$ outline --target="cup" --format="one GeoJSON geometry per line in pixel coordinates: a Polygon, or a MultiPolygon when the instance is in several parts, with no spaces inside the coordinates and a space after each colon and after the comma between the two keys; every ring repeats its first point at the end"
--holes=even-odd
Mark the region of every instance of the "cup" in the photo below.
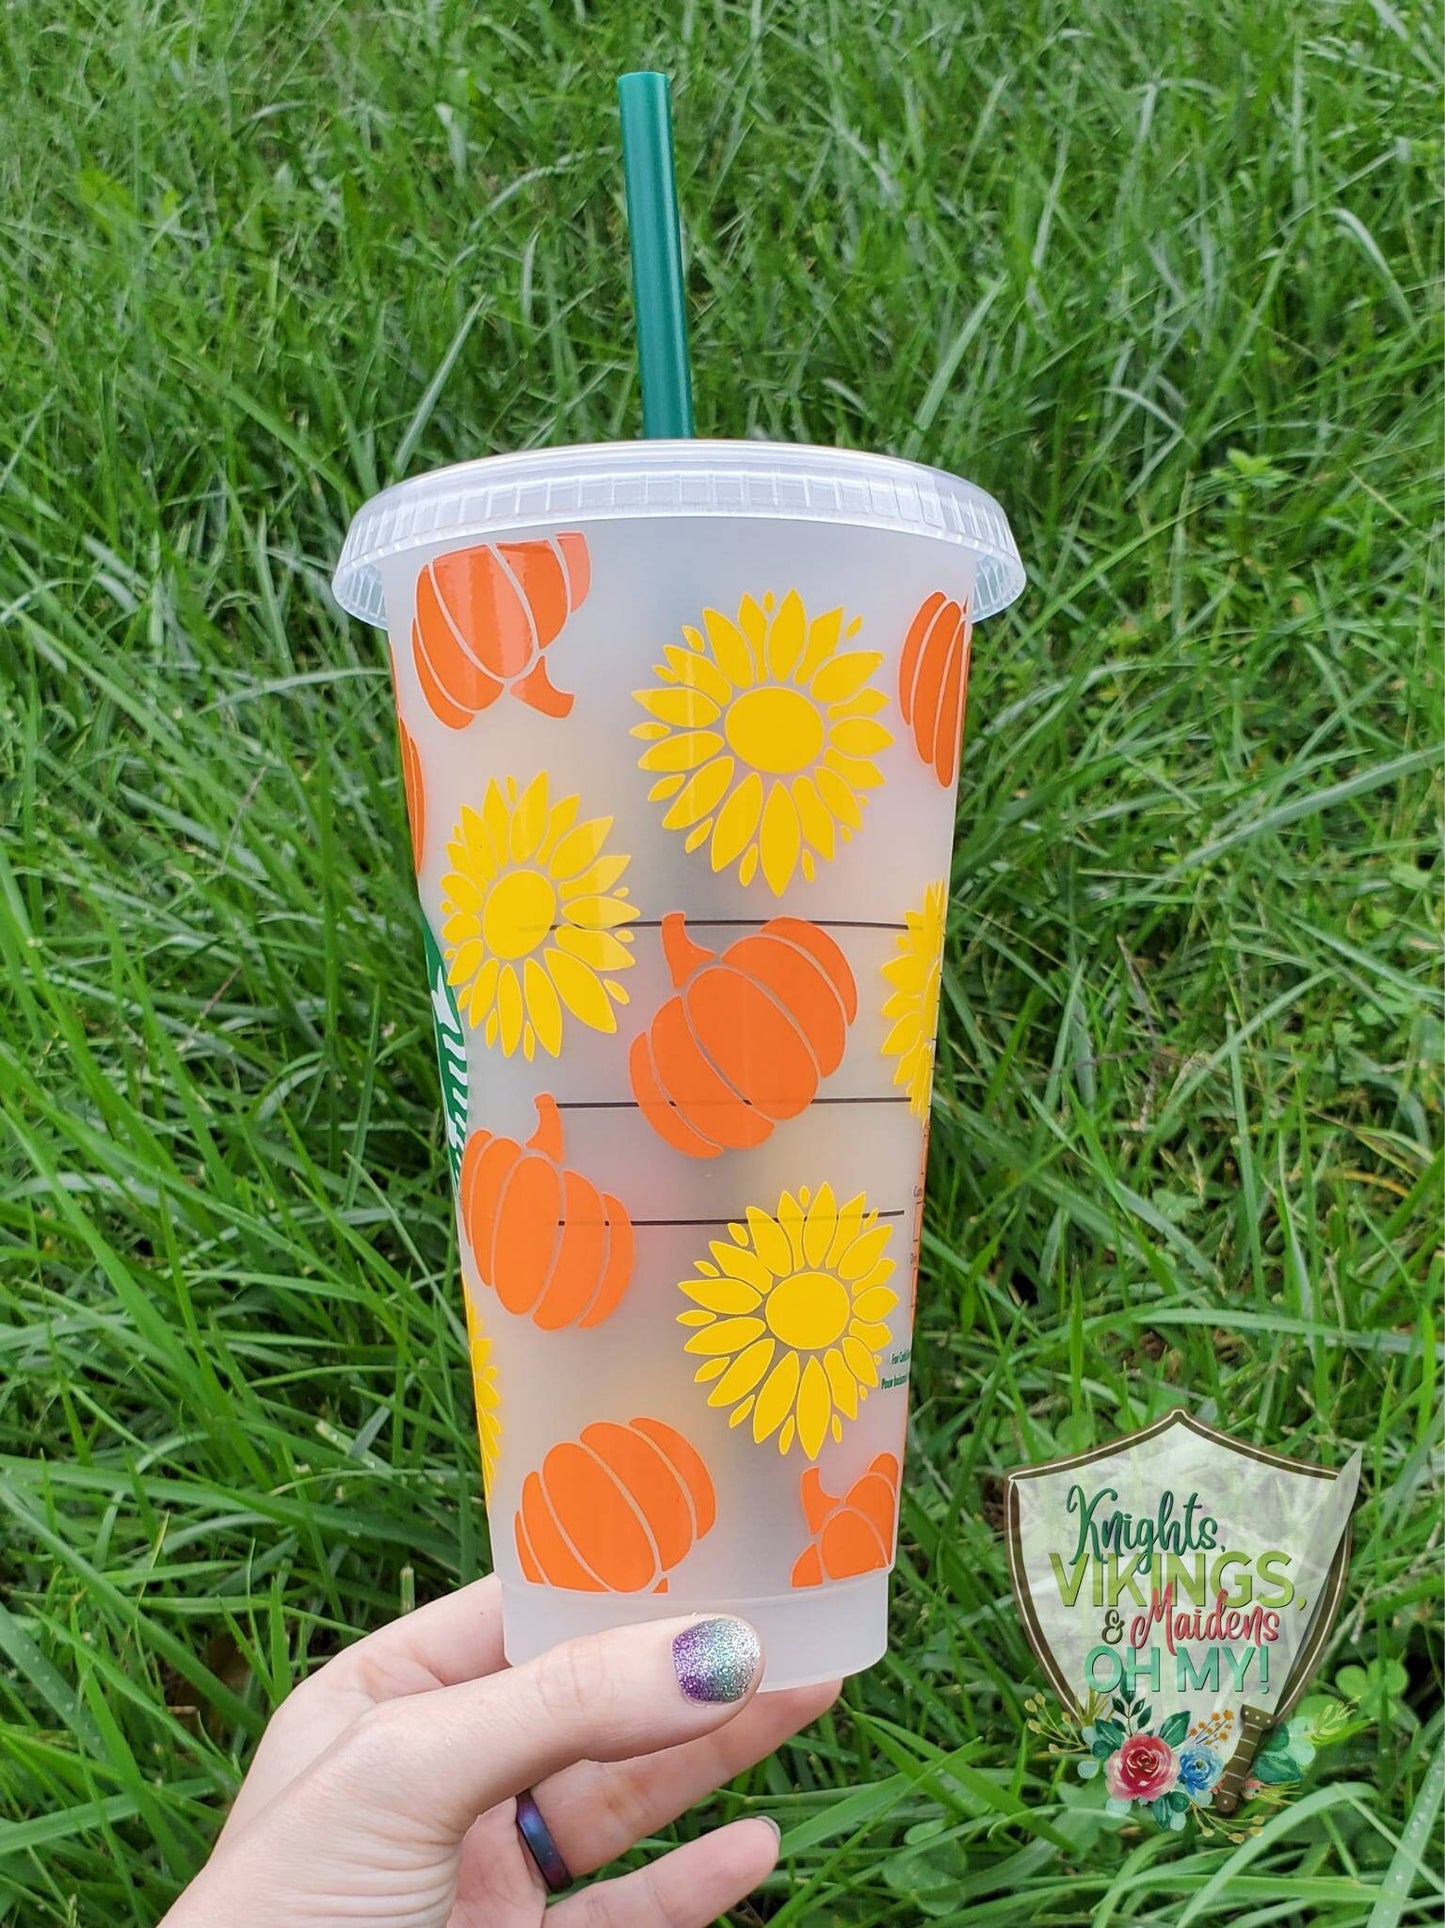
{"type": "Polygon", "coordinates": [[[929,1101],[971,626],[1017,596],[1025,579],[1004,514],[971,483],[892,457],[756,442],[651,442],[544,450],[460,464],[390,487],[356,515],[333,584],[342,607],[388,629],[458,1222],[487,1506],[511,1662],[579,1633],[692,1610],[742,1614],[763,1638],[770,1689],[858,1672],[883,1654],[902,1469],[929,1101]]]}

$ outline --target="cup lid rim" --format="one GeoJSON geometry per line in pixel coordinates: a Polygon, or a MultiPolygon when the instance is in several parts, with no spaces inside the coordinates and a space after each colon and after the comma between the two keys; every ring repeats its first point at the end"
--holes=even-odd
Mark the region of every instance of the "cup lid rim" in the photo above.
{"type": "Polygon", "coordinates": [[[973,619],[994,615],[1020,595],[1026,578],[1006,515],[990,494],[959,476],[900,457],[826,446],[745,440],[659,439],[547,447],[462,461],[390,485],[361,507],[351,522],[333,578],[332,591],[343,610],[382,627],[386,620],[380,565],[408,548],[503,535],[540,524],[628,519],[654,514],[789,519],[890,529],[965,546],[978,560],[973,619]]]}

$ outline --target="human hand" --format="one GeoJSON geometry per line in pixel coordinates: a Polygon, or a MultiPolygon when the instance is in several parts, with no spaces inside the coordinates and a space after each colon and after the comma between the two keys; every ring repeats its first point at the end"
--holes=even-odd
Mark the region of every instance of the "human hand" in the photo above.
{"type": "MultiPolygon", "coordinates": [[[[571,1641],[516,1669],[503,1661],[499,1585],[488,1578],[397,1621],[331,1660],[287,1698],[267,1730],[209,1863],[165,1918],[160,1928],[519,1928],[541,1921],[548,1890],[515,1825],[515,1796],[529,1788],[572,1875],[596,1870],[772,1750],[831,1705],[838,1683],[754,1697],[762,1662],[753,1631],[738,1620],[667,1619],[571,1641]]],[[[664,1855],[641,1870],[581,1889],[547,1912],[548,1928],[705,1928],[770,1872],[777,1855],[776,1827],[761,1817],[735,1821],[664,1855]]]]}

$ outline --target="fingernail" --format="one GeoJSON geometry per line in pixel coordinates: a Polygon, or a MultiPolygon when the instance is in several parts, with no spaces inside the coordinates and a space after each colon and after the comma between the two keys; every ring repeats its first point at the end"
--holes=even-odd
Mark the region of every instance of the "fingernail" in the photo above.
{"type": "Polygon", "coordinates": [[[755,1630],[743,1620],[719,1616],[696,1622],[674,1638],[672,1649],[673,1663],[684,1696],[693,1702],[722,1703],[737,1701],[744,1696],[761,1662],[761,1647],[755,1630]]]}
{"type": "Polygon", "coordinates": [[[753,1817],[762,1821],[772,1830],[780,1846],[781,1842],[781,1826],[772,1816],[763,1815],[753,1817]]]}

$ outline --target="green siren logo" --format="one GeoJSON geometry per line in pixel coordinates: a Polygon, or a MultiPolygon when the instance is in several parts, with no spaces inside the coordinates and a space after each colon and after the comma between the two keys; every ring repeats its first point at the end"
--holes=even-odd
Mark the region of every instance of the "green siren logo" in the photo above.
{"type": "Polygon", "coordinates": [[[457,1002],[448,980],[446,965],[428,924],[423,919],[423,935],[428,984],[441,1085],[447,1153],[454,1184],[459,1180],[469,1121],[469,1079],[467,1043],[457,1002]]]}
{"type": "Polygon", "coordinates": [[[1122,1817],[1137,1807],[1166,1829],[1180,1830],[1191,1817],[1207,1830],[1247,1801],[1297,1780],[1318,1745],[1347,1731],[1351,1707],[1334,1701],[1308,1720],[1289,1721],[1309,1681],[1341,1602],[1349,1556],[1349,1521],[1359,1480],[1359,1452],[1337,1473],[1230,1439],[1178,1409],[1153,1425],[1093,1451],[1006,1476],[1006,1518],[1011,1579],[1027,1637],[1063,1710],[1051,1715],[1043,1695],[1029,1701],[1030,1727],[1062,1752],[1079,1752],[1081,1778],[1104,1777],[1107,1810],[1122,1817]]]}

